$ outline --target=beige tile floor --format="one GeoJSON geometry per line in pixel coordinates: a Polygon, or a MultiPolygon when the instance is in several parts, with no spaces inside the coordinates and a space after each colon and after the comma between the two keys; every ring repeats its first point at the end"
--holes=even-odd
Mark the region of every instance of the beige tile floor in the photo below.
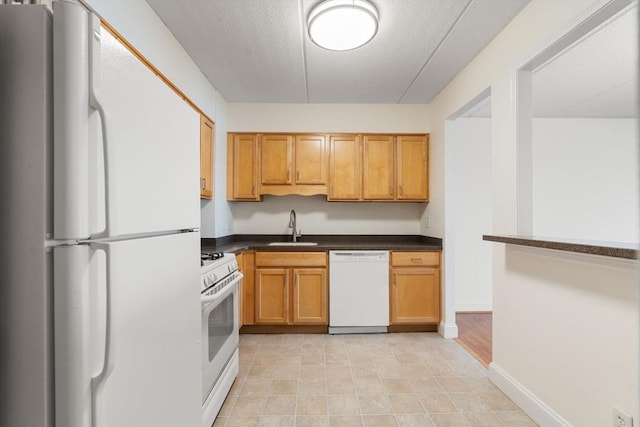
{"type": "Polygon", "coordinates": [[[537,425],[487,379],[487,371],[453,340],[445,340],[435,333],[399,333],[362,335],[240,335],[240,373],[213,426],[280,426],[345,426],[419,426],[512,427],[537,425]]]}

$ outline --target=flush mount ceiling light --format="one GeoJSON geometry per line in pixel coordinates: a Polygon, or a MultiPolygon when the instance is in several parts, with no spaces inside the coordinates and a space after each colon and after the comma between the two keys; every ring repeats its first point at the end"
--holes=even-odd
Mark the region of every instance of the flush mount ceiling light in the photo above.
{"type": "Polygon", "coordinates": [[[378,27],[378,14],[376,8],[366,0],[325,0],[312,9],[308,19],[308,32],[312,41],[319,46],[326,49],[340,51],[355,49],[369,42],[376,34],[378,27]]]}

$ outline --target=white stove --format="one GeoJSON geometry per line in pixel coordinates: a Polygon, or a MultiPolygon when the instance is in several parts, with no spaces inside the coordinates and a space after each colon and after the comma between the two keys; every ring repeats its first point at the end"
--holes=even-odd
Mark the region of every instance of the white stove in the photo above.
{"type": "Polygon", "coordinates": [[[235,254],[218,252],[211,254],[201,254],[201,297],[202,319],[202,370],[203,374],[202,393],[203,410],[202,415],[202,427],[211,427],[238,373],[239,367],[238,355],[239,333],[239,324],[238,285],[243,276],[239,270],[235,254]]]}

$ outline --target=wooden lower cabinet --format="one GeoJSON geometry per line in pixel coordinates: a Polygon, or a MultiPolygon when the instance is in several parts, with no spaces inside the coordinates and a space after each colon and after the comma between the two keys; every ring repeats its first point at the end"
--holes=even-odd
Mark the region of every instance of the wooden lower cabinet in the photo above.
{"type": "MultiPolygon", "coordinates": [[[[239,327],[242,327],[244,323],[244,278],[238,282],[238,313],[239,327]]],[[[238,265],[238,270],[244,274],[244,253],[240,253],[236,255],[236,261],[238,265]]]]}
{"type": "Polygon", "coordinates": [[[440,323],[440,277],[439,269],[433,268],[422,268],[405,267],[401,268],[392,268],[390,296],[390,324],[425,324],[440,323]]]}
{"type": "Polygon", "coordinates": [[[256,324],[289,324],[289,298],[290,292],[289,279],[290,273],[288,269],[276,268],[259,268],[255,270],[256,283],[255,306],[256,316],[255,318],[256,324]]]}
{"type": "Polygon", "coordinates": [[[440,320],[440,252],[393,252],[391,258],[390,293],[390,325],[405,325],[438,324],[440,320]]]}
{"type": "Polygon", "coordinates": [[[263,253],[257,252],[256,256],[255,283],[255,325],[328,325],[328,288],[326,262],[326,253],[283,253],[267,252],[263,253]],[[296,265],[308,263],[310,267],[296,265]],[[324,267],[315,267],[319,264],[323,263],[324,267]]]}
{"type": "Polygon", "coordinates": [[[328,304],[327,300],[328,290],[326,268],[311,268],[309,269],[292,269],[293,280],[291,309],[292,318],[291,320],[293,324],[303,324],[328,325],[328,304]]]}
{"type": "Polygon", "coordinates": [[[241,295],[239,299],[241,306],[239,310],[241,317],[241,326],[246,325],[253,325],[255,321],[255,288],[254,284],[255,258],[255,251],[246,251],[239,255],[238,256],[239,260],[238,261],[239,268],[244,276],[242,280],[241,291],[241,295]]]}

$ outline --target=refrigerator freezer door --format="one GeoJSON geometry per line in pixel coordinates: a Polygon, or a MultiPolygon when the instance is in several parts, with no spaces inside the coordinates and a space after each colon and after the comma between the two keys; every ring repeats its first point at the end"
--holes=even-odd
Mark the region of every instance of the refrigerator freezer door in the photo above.
{"type": "Polygon", "coordinates": [[[54,2],[55,140],[55,164],[54,239],[81,239],[164,232],[171,230],[199,228],[199,139],[200,115],[162,81],[118,40],[104,29],[93,24],[97,19],[80,6],[66,2],[54,2]]]}
{"type": "Polygon", "coordinates": [[[152,427],[197,426],[201,419],[201,332],[198,252],[199,248],[199,232],[187,233],[81,246],[55,248],[55,269],[66,273],[56,274],[55,292],[62,300],[56,300],[56,335],[65,337],[60,345],[56,339],[56,378],[67,386],[67,390],[56,389],[56,418],[64,426],[87,425],[85,420],[94,418],[94,427],[152,427]],[[105,376],[92,385],[91,377],[97,376],[103,369],[106,359],[110,360],[105,376]],[[112,275],[110,283],[105,278],[108,264],[112,275]],[[111,308],[107,306],[106,295],[111,295],[111,308]]]}
{"type": "Polygon", "coordinates": [[[199,184],[199,137],[200,121],[199,114],[187,104],[116,39],[103,28],[101,32],[100,51],[101,82],[99,92],[108,115],[109,144],[112,151],[111,171],[108,175],[113,187],[112,199],[114,204],[113,235],[122,235],[200,227],[199,184]]]}

